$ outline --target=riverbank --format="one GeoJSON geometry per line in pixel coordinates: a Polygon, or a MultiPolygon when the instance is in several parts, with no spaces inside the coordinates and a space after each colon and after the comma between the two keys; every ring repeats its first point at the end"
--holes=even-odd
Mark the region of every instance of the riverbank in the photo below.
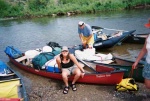
{"type": "Polygon", "coordinates": [[[52,16],[63,16],[65,15],[70,16],[80,14],[89,13],[93,13],[109,11],[125,10],[134,9],[143,9],[150,8],[150,1],[148,0],[129,0],[131,1],[125,0],[81,0],[83,1],[79,0],[10,0],[4,1],[6,0],[0,0],[0,13],[1,13],[0,17],[3,18],[7,19],[14,18],[32,18],[39,17],[52,16]]]}
{"type": "Polygon", "coordinates": [[[63,91],[64,84],[62,80],[56,80],[48,78],[46,78],[29,73],[25,72],[24,71],[19,69],[13,65],[9,62],[9,66],[10,66],[21,74],[26,88],[29,100],[30,101],[149,101],[150,99],[150,94],[148,89],[146,89],[143,83],[138,83],[140,89],[139,90],[139,91],[133,93],[129,92],[119,92],[115,91],[115,85],[103,85],[85,84],[77,83],[77,91],[73,92],[70,88],[68,94],[64,94],[62,93],[63,91]]]}

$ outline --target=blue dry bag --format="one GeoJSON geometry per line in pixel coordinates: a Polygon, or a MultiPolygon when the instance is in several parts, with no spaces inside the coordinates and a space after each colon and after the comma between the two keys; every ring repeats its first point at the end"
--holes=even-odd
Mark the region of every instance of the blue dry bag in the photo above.
{"type": "Polygon", "coordinates": [[[13,47],[14,46],[7,46],[4,52],[9,56],[12,58],[16,59],[17,58],[21,57],[22,56],[22,52],[18,49],[13,47]]]}

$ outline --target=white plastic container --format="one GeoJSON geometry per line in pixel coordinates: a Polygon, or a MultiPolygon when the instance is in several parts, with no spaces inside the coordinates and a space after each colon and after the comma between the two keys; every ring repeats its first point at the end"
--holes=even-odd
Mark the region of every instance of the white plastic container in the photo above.
{"type": "Polygon", "coordinates": [[[84,51],[84,54],[89,55],[95,55],[95,48],[91,48],[91,50],[89,47],[88,49],[84,49],[83,53],[84,51]]]}
{"type": "Polygon", "coordinates": [[[42,50],[44,52],[52,52],[52,48],[49,46],[44,46],[42,50]]]}
{"type": "Polygon", "coordinates": [[[35,50],[29,50],[25,52],[25,57],[26,55],[27,59],[26,65],[30,65],[32,61],[32,59],[36,56],[40,54],[40,52],[35,50]]]}

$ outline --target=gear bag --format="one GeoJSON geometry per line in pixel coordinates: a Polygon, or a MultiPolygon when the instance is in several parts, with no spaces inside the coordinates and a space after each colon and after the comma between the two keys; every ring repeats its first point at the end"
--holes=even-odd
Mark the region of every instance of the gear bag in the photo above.
{"type": "Polygon", "coordinates": [[[132,78],[124,78],[126,79],[122,79],[122,81],[118,84],[117,84],[115,89],[117,90],[115,91],[138,91],[139,87],[138,88],[138,84],[136,84],[134,79],[132,78]]]}
{"type": "Polygon", "coordinates": [[[56,47],[60,47],[61,49],[61,47],[58,43],[54,42],[51,42],[47,43],[47,45],[53,48],[56,47]]]}
{"type": "Polygon", "coordinates": [[[32,63],[35,69],[42,69],[42,66],[48,61],[54,58],[55,54],[51,52],[44,52],[46,53],[41,53],[33,58],[32,61],[32,63]]]}
{"type": "Polygon", "coordinates": [[[6,54],[12,58],[16,59],[17,58],[21,57],[22,56],[22,52],[18,49],[13,47],[14,46],[7,46],[5,50],[4,51],[6,54]]]}

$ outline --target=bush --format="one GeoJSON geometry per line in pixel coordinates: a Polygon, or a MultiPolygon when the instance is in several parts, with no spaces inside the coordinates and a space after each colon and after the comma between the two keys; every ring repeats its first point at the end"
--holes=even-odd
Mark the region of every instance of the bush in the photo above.
{"type": "Polygon", "coordinates": [[[16,2],[11,2],[10,4],[9,0],[0,0],[0,17],[20,16],[28,16],[26,17],[35,16],[41,16],[46,15],[57,14],[62,15],[67,13],[65,12],[74,12],[87,13],[91,13],[99,11],[106,11],[115,10],[130,9],[138,5],[146,5],[150,4],[150,0],[13,0],[16,2]]]}

